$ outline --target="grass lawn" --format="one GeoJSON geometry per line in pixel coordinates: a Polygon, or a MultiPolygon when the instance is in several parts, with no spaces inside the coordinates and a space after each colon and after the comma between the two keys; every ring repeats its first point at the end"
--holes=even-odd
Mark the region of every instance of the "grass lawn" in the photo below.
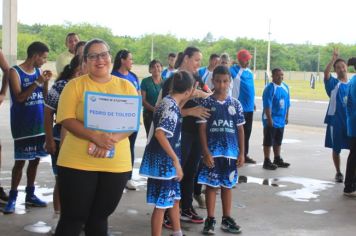
{"type": "MultiPolygon", "coordinates": [[[[311,100],[313,100],[328,101],[329,99],[325,91],[323,81],[317,81],[315,85],[315,89],[310,88],[309,80],[284,80],[285,83],[289,86],[290,90],[290,94],[292,99],[311,100]]],[[[263,91],[264,87],[264,80],[256,79],[255,84],[256,96],[262,96],[263,91]]]]}

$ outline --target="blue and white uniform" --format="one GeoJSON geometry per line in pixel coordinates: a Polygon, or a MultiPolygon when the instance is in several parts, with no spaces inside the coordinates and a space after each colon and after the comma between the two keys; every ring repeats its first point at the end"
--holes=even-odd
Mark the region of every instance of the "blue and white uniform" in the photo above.
{"type": "MultiPolygon", "coordinates": [[[[180,200],[180,190],[179,183],[173,178],[177,177],[176,170],[173,164],[173,160],[167,154],[153,134],[148,139],[148,143],[145,150],[139,173],[144,176],[148,177],[147,194],[147,203],[156,205],[157,208],[169,208],[173,207],[175,200],[180,200]]],[[[178,157],[181,158],[181,149],[180,145],[181,127],[182,120],[179,107],[175,100],[169,96],[163,98],[154,114],[153,123],[154,131],[159,129],[165,132],[167,138],[171,146],[178,157]]]]}
{"type": "Polygon", "coordinates": [[[349,149],[349,140],[347,135],[346,114],[348,83],[344,83],[335,78],[331,76],[328,80],[324,80],[325,89],[327,93],[330,98],[328,109],[323,123],[327,124],[327,128],[325,140],[325,147],[332,148],[336,153],[340,153],[342,149],[349,149]]]}
{"type": "Polygon", "coordinates": [[[254,112],[255,96],[254,77],[252,71],[248,68],[243,68],[238,65],[234,65],[230,67],[230,71],[232,79],[232,97],[233,97],[239,100],[243,108],[244,112],[254,112]]]}
{"type": "MultiPolygon", "coordinates": [[[[32,160],[36,158],[45,156],[48,154],[43,150],[44,136],[44,105],[43,88],[39,87],[36,87],[32,94],[23,102],[17,102],[12,90],[10,89],[11,100],[10,115],[11,130],[15,147],[15,160],[32,160]]],[[[34,83],[35,80],[39,77],[41,72],[39,68],[35,68],[34,73],[29,74],[23,70],[18,66],[14,66],[13,68],[16,72],[20,81],[21,91],[25,90],[34,83]]]]}
{"type": "Polygon", "coordinates": [[[135,74],[129,71],[127,75],[125,75],[121,73],[118,71],[113,71],[112,74],[113,75],[117,77],[125,79],[131,82],[134,87],[135,87],[137,91],[141,91],[140,84],[139,80],[135,74]]]}
{"type": "Polygon", "coordinates": [[[283,81],[280,86],[272,82],[271,81],[264,89],[262,98],[263,102],[262,122],[264,127],[267,127],[267,117],[265,113],[265,109],[267,108],[271,109],[271,114],[274,128],[284,128],[285,126],[286,117],[288,110],[290,106],[290,99],[289,88],[283,81]]]}
{"type": "MultiPolygon", "coordinates": [[[[49,108],[51,110],[55,113],[56,115],[60,96],[65,86],[68,82],[68,80],[59,80],[54,83],[52,87],[49,91],[45,102],[45,106],[49,108]]],[[[57,176],[57,160],[59,152],[60,147],[59,146],[61,138],[61,124],[56,124],[53,128],[53,139],[55,140],[56,146],[56,152],[53,156],[51,153],[52,167],[52,169],[55,176],[57,176]]]]}
{"type": "Polygon", "coordinates": [[[214,87],[212,82],[213,72],[214,71],[210,71],[209,72],[208,67],[201,67],[198,71],[199,76],[203,79],[202,80],[209,88],[210,89],[212,90],[214,87]]]}
{"type": "Polygon", "coordinates": [[[167,68],[163,70],[161,74],[163,80],[165,80],[173,75],[177,70],[173,69],[174,70],[171,70],[167,68]]]}
{"type": "Polygon", "coordinates": [[[199,120],[198,123],[206,123],[206,134],[208,147],[211,154],[214,159],[215,168],[209,168],[204,165],[198,177],[198,183],[207,185],[213,187],[220,187],[231,188],[236,184],[237,178],[237,172],[236,161],[239,155],[238,127],[245,123],[242,106],[239,101],[229,96],[223,101],[219,101],[214,96],[210,96],[201,103],[202,106],[211,110],[211,116],[206,120],[199,120]]]}

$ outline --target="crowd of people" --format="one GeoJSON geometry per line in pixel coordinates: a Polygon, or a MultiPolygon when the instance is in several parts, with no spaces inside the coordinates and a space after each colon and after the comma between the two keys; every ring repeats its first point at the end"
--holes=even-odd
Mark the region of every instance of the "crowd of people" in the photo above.
{"type": "MultiPolygon", "coordinates": [[[[14,141],[14,163],[9,194],[0,186],[0,201],[6,204],[3,211],[7,215],[15,211],[19,185],[25,163],[29,162],[27,169],[26,205],[45,208],[48,204],[35,195],[35,178],[40,159],[50,154],[52,158],[52,167],[55,178],[53,201],[54,213],[60,215],[55,235],[79,235],[83,229],[86,235],[106,236],[108,232],[108,218],[118,205],[125,187],[130,190],[136,190],[137,186],[132,178],[137,130],[113,133],[89,129],[84,124],[85,92],[131,96],[142,96],[143,122],[147,138],[147,142],[139,172],[143,176],[147,177],[147,203],[154,206],[151,218],[151,235],[162,235],[162,226],[172,229],[172,236],[183,236],[180,221],[202,224],[202,233],[208,235],[214,234],[216,225],[215,210],[217,191],[221,191],[222,212],[220,228],[227,233],[237,234],[242,231],[231,214],[232,190],[238,181],[238,166],[257,163],[249,154],[249,144],[252,131],[253,115],[256,109],[255,98],[254,73],[248,68],[252,55],[244,48],[236,53],[236,62],[232,63],[228,54],[211,53],[207,67],[201,67],[202,53],[197,47],[189,46],[182,52],[168,54],[168,67],[164,70],[161,62],[155,58],[148,65],[150,76],[141,80],[132,72],[133,54],[127,49],[118,51],[113,60],[109,45],[104,40],[94,39],[82,42],[76,33],[68,33],[65,42],[68,50],[59,55],[56,65],[58,76],[50,90],[48,84],[53,75],[50,70],[40,70],[47,60],[49,49],[42,41],[29,44],[26,61],[10,68],[0,50],[0,66],[3,72],[0,100],[1,105],[9,86],[11,101],[11,130],[14,141]],[[194,197],[198,202],[200,207],[208,209],[206,217],[199,215],[192,206],[194,197]],[[205,185],[205,198],[201,191],[205,185]]],[[[325,120],[326,126],[325,147],[332,148],[332,155],[336,171],[335,182],[344,182],[340,167],[340,153],[342,149],[350,149],[346,170],[344,195],[356,198],[356,76],[349,80],[347,76],[347,66],[356,66],[356,59],[343,60],[335,48],[330,62],[326,67],[324,75],[325,90],[330,100],[325,120]],[[332,67],[338,77],[333,77],[331,73],[332,67]]],[[[284,81],[283,68],[273,68],[272,81],[266,85],[262,97],[262,107],[264,170],[274,170],[291,166],[281,158],[281,148],[285,127],[288,123],[290,103],[290,93],[288,85],[284,81]],[[275,156],[271,162],[271,147],[275,156]]]]}

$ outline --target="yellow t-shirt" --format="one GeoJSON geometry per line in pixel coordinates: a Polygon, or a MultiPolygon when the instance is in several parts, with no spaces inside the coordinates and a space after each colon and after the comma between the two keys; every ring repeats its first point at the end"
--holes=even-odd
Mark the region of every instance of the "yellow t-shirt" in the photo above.
{"type": "MultiPolygon", "coordinates": [[[[97,158],[93,157],[88,154],[88,147],[89,141],[84,139],[79,138],[68,131],[67,134],[61,147],[57,163],[60,166],[88,171],[119,172],[126,172],[132,170],[129,140],[127,138],[115,144],[115,155],[111,158],[97,158]]],[[[57,114],[57,122],[59,123],[70,118],[74,118],[82,122],[84,121],[84,105],[85,91],[88,91],[120,95],[137,95],[137,91],[129,81],[113,76],[109,82],[103,83],[98,83],[90,79],[88,75],[83,75],[83,76],[73,79],[66,85],[61,94],[57,114]]]]}

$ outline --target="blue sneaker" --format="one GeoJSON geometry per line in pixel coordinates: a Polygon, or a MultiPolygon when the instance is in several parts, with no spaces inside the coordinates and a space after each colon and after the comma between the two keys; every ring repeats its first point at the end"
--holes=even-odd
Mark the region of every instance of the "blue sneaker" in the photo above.
{"type": "Polygon", "coordinates": [[[25,190],[26,192],[26,197],[25,202],[27,206],[40,207],[46,207],[47,205],[47,203],[41,200],[34,194],[35,190],[35,187],[33,186],[27,186],[25,190]]]}
{"type": "Polygon", "coordinates": [[[35,195],[34,194],[32,195],[26,195],[26,202],[25,202],[27,206],[40,207],[46,207],[47,205],[47,203],[41,200],[35,195]]]}
{"type": "Polygon", "coordinates": [[[16,204],[17,194],[18,196],[18,191],[16,190],[10,190],[9,197],[9,198],[5,207],[4,208],[3,213],[6,214],[10,214],[14,213],[16,204]]]}

